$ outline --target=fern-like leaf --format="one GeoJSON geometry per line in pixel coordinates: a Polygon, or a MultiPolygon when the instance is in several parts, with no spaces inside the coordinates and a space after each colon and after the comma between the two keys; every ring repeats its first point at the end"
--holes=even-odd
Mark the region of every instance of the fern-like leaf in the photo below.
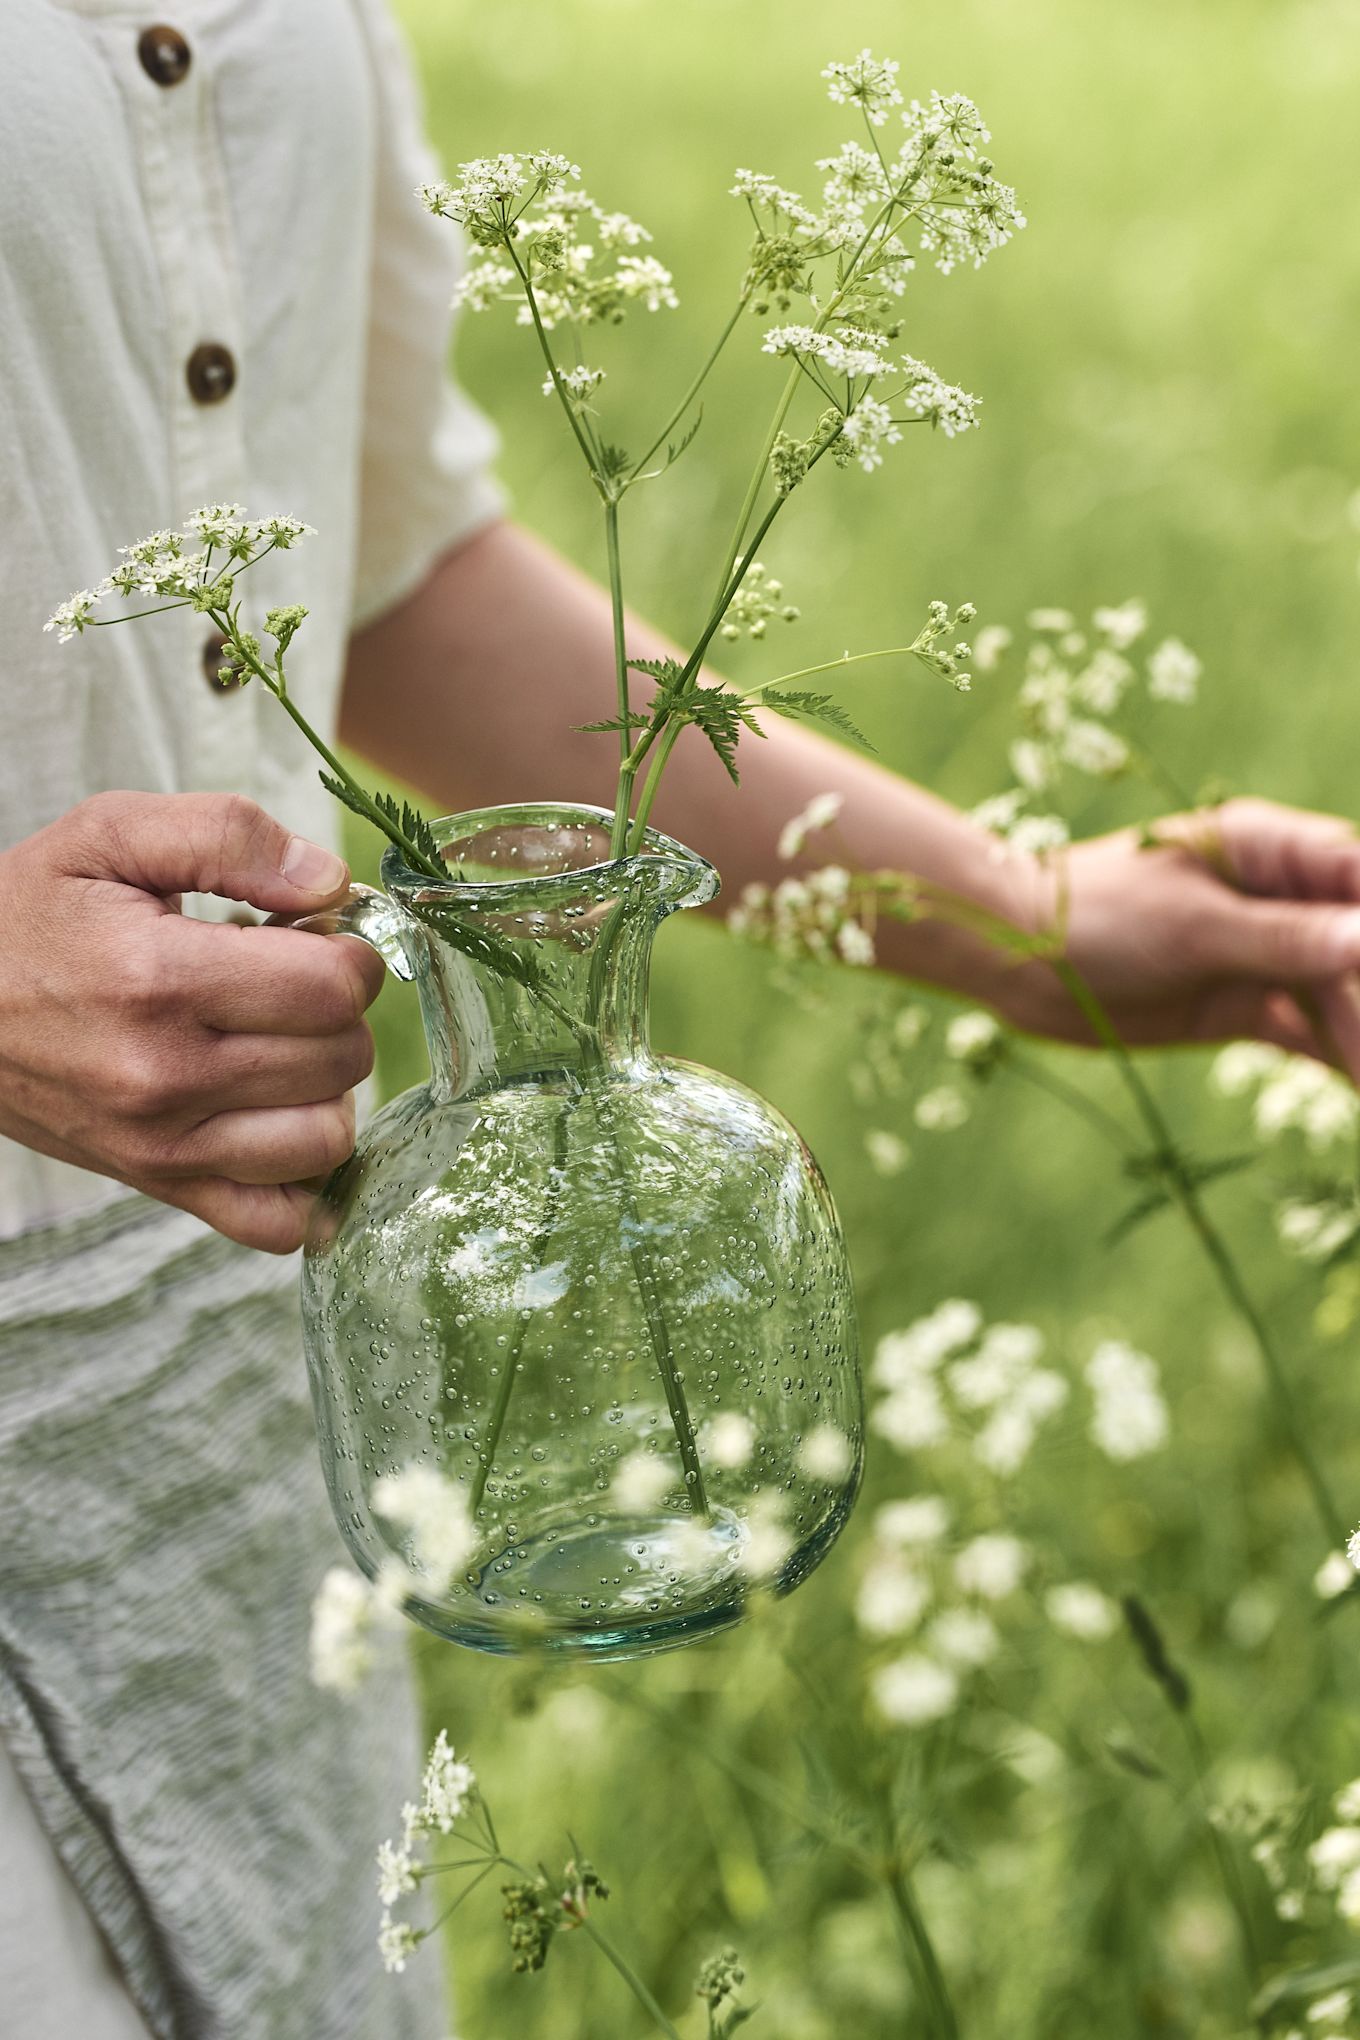
{"type": "Polygon", "coordinates": [[[791,719],[819,723],[836,730],[872,750],[873,746],[840,703],[828,694],[793,690],[767,691],[762,697],[762,704],[791,719]]]}

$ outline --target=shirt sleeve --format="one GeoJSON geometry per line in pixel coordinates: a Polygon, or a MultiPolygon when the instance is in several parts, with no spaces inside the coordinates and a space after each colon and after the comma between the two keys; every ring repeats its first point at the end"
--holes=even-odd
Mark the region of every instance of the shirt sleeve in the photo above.
{"type": "Polygon", "coordinates": [[[458,230],[429,214],[415,195],[418,185],[440,174],[426,135],[411,58],[384,0],[359,0],[359,11],[373,66],[376,104],[375,177],[370,298],[361,464],[359,532],[352,624],[356,628],[392,607],[416,588],[441,556],[504,511],[505,497],[491,470],[499,439],[486,417],[450,379],[447,367],[453,327],[452,295],[465,260],[458,230]]]}

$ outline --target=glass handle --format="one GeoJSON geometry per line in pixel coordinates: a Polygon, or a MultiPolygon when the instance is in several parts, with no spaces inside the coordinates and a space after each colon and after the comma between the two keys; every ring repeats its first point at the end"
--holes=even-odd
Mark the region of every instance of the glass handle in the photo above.
{"type": "Polygon", "coordinates": [[[370,886],[356,883],[349,888],[348,896],[340,905],[302,916],[270,915],[264,925],[283,926],[320,934],[345,934],[357,936],[374,948],[397,978],[410,983],[419,975],[422,960],[413,941],[411,923],[401,907],[386,894],[370,886]]]}

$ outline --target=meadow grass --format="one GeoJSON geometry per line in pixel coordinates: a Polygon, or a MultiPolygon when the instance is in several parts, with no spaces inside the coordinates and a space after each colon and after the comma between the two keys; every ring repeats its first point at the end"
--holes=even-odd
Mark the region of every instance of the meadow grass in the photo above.
{"type": "MultiPolygon", "coordinates": [[[[685,2032],[702,2030],[689,1990],[699,1959],[726,1940],[741,1947],[770,2040],[940,2034],[903,1905],[920,1902],[963,2032],[998,2040],[1246,2033],[1253,1981],[1345,1950],[1323,1913],[1291,1929],[1276,1919],[1262,1874],[1234,1841],[1254,1980],[1182,1724],[1124,1634],[1094,1645],[1055,1633],[1032,1594],[1006,1613],[1003,1652],[936,1728],[883,1734],[864,1699],[851,1605],[872,1507],[930,1484],[974,1527],[1012,1530],[1034,1548],[1035,1581],[1077,1577],[1142,1597],[1193,1685],[1208,1802],[1299,1796],[1307,1820],[1354,1771],[1355,1614],[1323,1611],[1309,1582],[1325,1550],[1249,1349],[1178,1220],[1164,1213],[1113,1250],[1101,1238],[1131,1198],[1099,1140],[1048,1097],[1001,1076],[956,1133],[919,1133],[903,1108],[852,1109],[846,1074],[862,1050],[866,983],[850,972],[818,987],[819,1009],[770,992],[770,963],[711,924],[667,929],[654,977],[657,1043],[746,1079],[790,1114],[826,1168],[852,1245],[866,1347],[954,1294],[977,1299],[988,1318],[1037,1324],[1073,1382],[1100,1337],[1122,1335],[1159,1360],[1172,1418],[1168,1448],[1121,1467],[1092,1449],[1079,1388],[1009,1488],[999,1493],[962,1454],[926,1470],[876,1440],[859,1525],[794,1600],[735,1638],[647,1664],[560,1675],[421,1645],[428,1714],[474,1761],[519,1851],[564,1856],[568,1826],[615,1889],[608,1925],[685,2032]],[[884,1180],[865,1161],[867,1125],[898,1125],[912,1148],[905,1172],[884,1180]]],[[[818,96],[820,66],[865,44],[901,58],[907,94],[962,89],[979,101],[1032,225],[990,265],[909,298],[908,346],[984,399],[984,429],[956,443],[919,435],[885,474],[821,476],[786,521],[770,563],[802,608],[794,664],[901,637],[935,594],[977,602],[981,621],[1017,624],[1036,603],[1090,609],[1135,593],[1205,660],[1202,706],[1182,726],[1178,776],[1358,814],[1349,735],[1356,638],[1360,413],[1352,396],[1360,282],[1352,219],[1359,159],[1360,10],[1343,0],[1159,0],[1125,11],[1060,0],[927,0],[910,12],[868,0],[829,13],[762,0],[496,0],[402,0],[445,163],[506,147],[570,152],[594,195],[640,216],[675,274],[683,309],[618,349],[609,415],[627,444],[666,403],[725,314],[744,253],[743,217],[725,192],[738,163],[803,188],[845,127],[818,96]]],[[[632,599],[665,628],[691,629],[750,461],[751,367],[715,387],[695,446],[628,533],[632,599]]],[[[1268,1217],[1279,1157],[1209,1193],[1279,1334],[1302,1413],[1344,1507],[1360,1515],[1353,1333],[1324,1339],[1312,1323],[1318,1283],[1277,1251],[1268,1217]]],[[[455,1955],[462,2040],[638,2040],[639,2014],[580,1935],[556,1949],[543,1976],[512,1977],[492,1896],[459,1914],[455,1955]]],[[[492,318],[465,327],[462,378],[501,422],[516,512],[598,573],[598,519],[524,334],[492,318]]],[[[869,667],[844,696],[889,763],[966,803],[1003,784],[1009,690],[980,680],[969,698],[869,667]]],[[[1242,1145],[1242,1112],[1206,1095],[1201,1054],[1146,1065],[1184,1140],[1207,1153],[1242,1145]]],[[[423,1074],[413,1005],[392,989],[377,1010],[386,1089],[423,1074]]],[[[1046,1063],[1128,1118],[1114,1072],[1056,1052],[1046,1063]]],[[[1090,798],[1084,833],[1138,813],[1138,790],[1116,785],[1090,798]]]]}

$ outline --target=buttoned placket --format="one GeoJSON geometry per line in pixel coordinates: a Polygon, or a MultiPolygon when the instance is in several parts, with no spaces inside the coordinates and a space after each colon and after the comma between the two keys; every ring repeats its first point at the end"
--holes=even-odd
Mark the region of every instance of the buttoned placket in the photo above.
{"type": "MultiPolygon", "coordinates": [[[[165,15],[148,25],[146,16],[104,21],[103,36],[118,51],[134,121],[148,223],[156,249],[164,294],[166,346],[164,402],[170,442],[170,521],[178,522],[200,504],[223,500],[250,503],[244,420],[249,393],[241,298],[225,180],[214,120],[210,19],[218,0],[184,0],[177,11],[172,2],[165,15]],[[164,32],[157,43],[148,39],[148,26],[164,32]]],[[[202,618],[186,648],[185,686],[189,693],[188,784],[197,790],[226,789],[249,784],[258,747],[254,689],[223,688],[217,680],[216,630],[202,618]]]]}

